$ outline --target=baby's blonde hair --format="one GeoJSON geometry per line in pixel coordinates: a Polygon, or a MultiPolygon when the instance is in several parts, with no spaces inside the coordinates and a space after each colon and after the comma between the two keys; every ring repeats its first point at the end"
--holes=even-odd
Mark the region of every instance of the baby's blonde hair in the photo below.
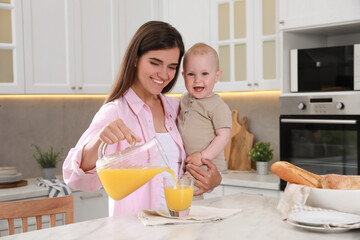
{"type": "Polygon", "coordinates": [[[213,56],[216,61],[216,70],[219,70],[219,62],[218,55],[215,49],[208,45],[204,43],[195,43],[191,48],[187,50],[184,56],[183,63],[183,68],[185,68],[186,63],[189,56],[194,55],[202,55],[209,54],[213,56]]]}

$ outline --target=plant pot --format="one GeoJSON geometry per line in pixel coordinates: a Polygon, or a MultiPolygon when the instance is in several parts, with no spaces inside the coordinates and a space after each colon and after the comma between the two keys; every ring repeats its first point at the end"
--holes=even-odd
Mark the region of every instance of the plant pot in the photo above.
{"type": "Polygon", "coordinates": [[[49,179],[47,180],[55,179],[55,172],[56,168],[42,168],[42,175],[43,179],[49,179]]]}
{"type": "Polygon", "coordinates": [[[259,175],[267,175],[268,173],[268,168],[269,162],[256,162],[256,167],[258,176],[259,175]]]}

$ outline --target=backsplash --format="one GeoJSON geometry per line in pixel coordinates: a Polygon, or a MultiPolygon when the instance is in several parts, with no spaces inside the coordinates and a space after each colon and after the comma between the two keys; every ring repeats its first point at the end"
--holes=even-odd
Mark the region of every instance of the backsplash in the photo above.
{"type": "MultiPolygon", "coordinates": [[[[26,96],[22,97],[1,95],[0,98],[0,134],[1,138],[0,151],[0,166],[15,166],[22,173],[24,178],[38,177],[41,176],[41,169],[33,157],[33,150],[31,143],[37,143],[46,151],[49,147],[51,143],[55,148],[59,148],[64,145],[66,153],[75,145],[82,134],[88,127],[94,115],[104,102],[104,96],[26,96]]],[[[255,135],[255,141],[270,141],[274,150],[274,161],[279,159],[279,113],[278,108],[280,92],[258,92],[230,94],[225,93],[221,95],[224,100],[229,106],[231,110],[235,109],[239,109],[239,123],[244,115],[248,117],[247,129],[255,135]]],[[[57,165],[56,174],[62,174],[62,161],[57,165]]]]}

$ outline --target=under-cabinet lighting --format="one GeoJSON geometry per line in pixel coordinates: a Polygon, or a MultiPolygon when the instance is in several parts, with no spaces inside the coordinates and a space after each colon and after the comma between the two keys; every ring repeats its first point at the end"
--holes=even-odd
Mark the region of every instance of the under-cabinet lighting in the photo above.
{"type": "Polygon", "coordinates": [[[62,99],[64,98],[68,99],[77,98],[90,98],[105,99],[107,95],[93,94],[80,95],[62,94],[49,94],[43,95],[37,94],[31,95],[27,95],[23,94],[25,95],[0,95],[0,99],[27,99],[46,98],[57,98],[62,99]]]}
{"type": "MultiPolygon", "coordinates": [[[[31,95],[27,95],[23,94],[25,95],[0,95],[0,99],[20,99],[51,98],[67,99],[78,98],[91,98],[104,99],[108,96],[107,95],[99,94],[88,94],[84,95],[78,94],[79,95],[63,94],[50,94],[42,95],[38,94],[34,95],[30,94],[31,95]]],[[[254,91],[232,92],[217,92],[220,96],[225,97],[233,97],[251,95],[280,95],[280,90],[271,90],[267,91],[254,91]]],[[[165,95],[169,96],[176,97],[180,98],[182,94],[178,93],[170,93],[165,95]]]]}
{"type": "MultiPolygon", "coordinates": [[[[261,95],[280,95],[280,90],[270,90],[268,91],[251,91],[233,92],[215,92],[218,94],[222,97],[237,97],[242,96],[242,97],[246,96],[261,95]]],[[[173,93],[175,94],[168,94],[166,95],[176,97],[180,98],[181,96],[181,94],[173,93]]]]}

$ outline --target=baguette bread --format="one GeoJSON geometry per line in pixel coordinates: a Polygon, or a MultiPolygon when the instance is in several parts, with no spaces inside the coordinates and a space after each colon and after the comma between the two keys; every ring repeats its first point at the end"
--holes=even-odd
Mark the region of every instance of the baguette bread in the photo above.
{"type": "Polygon", "coordinates": [[[323,188],[326,189],[333,189],[352,190],[360,190],[360,176],[347,175],[327,174],[322,177],[321,182],[323,188]]]}
{"type": "Polygon", "coordinates": [[[304,185],[316,188],[322,188],[321,181],[322,177],[313,173],[309,172],[290,163],[285,161],[280,161],[273,163],[271,166],[271,171],[282,179],[286,181],[291,183],[304,185]]]}

